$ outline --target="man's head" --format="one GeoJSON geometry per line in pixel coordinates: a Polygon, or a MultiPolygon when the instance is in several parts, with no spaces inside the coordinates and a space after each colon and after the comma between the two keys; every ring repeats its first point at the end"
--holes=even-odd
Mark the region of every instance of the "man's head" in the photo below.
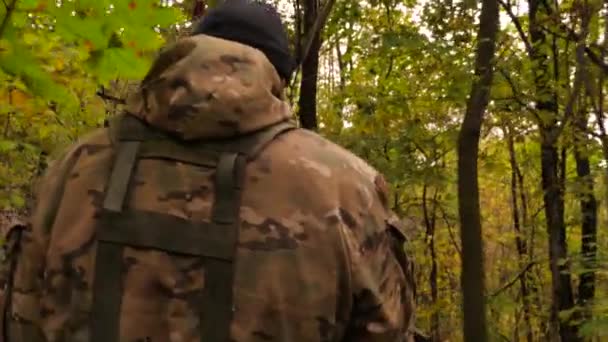
{"type": "Polygon", "coordinates": [[[295,61],[289,50],[288,38],[284,27],[279,15],[274,7],[261,1],[243,0],[227,0],[219,6],[211,10],[194,28],[191,35],[203,34],[237,42],[261,50],[274,66],[278,73],[285,82],[289,82],[295,67],[295,61]]]}

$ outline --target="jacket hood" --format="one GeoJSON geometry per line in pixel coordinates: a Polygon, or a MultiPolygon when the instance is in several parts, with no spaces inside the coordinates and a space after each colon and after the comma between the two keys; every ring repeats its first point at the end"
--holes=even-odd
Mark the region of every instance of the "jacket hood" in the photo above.
{"type": "Polygon", "coordinates": [[[163,51],[153,64],[137,91],[128,99],[126,111],[153,126],[184,140],[192,140],[210,138],[226,138],[249,133],[292,117],[291,109],[284,97],[284,86],[275,68],[261,51],[246,45],[205,35],[197,35],[191,37],[183,38],[163,51]]]}

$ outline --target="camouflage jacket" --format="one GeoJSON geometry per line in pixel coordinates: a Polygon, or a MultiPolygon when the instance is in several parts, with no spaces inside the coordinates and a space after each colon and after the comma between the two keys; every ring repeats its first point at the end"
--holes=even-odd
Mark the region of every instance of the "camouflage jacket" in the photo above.
{"type": "MultiPolygon", "coordinates": [[[[389,209],[387,187],[381,175],[359,158],[310,131],[295,128],[278,136],[246,164],[238,213],[238,242],[235,249],[232,279],[232,305],[229,329],[230,341],[411,341],[414,309],[414,295],[411,263],[403,251],[404,233],[399,221],[389,209]]],[[[191,342],[212,340],[201,335],[201,325],[212,316],[202,314],[201,298],[209,280],[205,277],[208,265],[204,258],[150,248],[124,247],[115,265],[124,271],[118,280],[112,272],[95,275],[96,259],[100,259],[100,232],[105,221],[100,220],[104,198],[117,150],[111,128],[102,128],[84,137],[48,169],[38,186],[35,210],[28,225],[5,232],[7,256],[2,269],[5,338],[9,341],[100,341],[91,331],[96,319],[94,312],[103,312],[112,303],[118,303],[116,336],[107,337],[107,341],[191,342]],[[121,291],[96,301],[93,291],[96,278],[106,285],[121,291]]],[[[274,68],[260,51],[240,44],[202,35],[183,39],[162,52],[137,91],[129,100],[126,115],[166,133],[181,144],[204,140],[229,141],[281,122],[290,122],[292,114],[283,94],[283,85],[274,68]]],[[[126,208],[169,216],[189,223],[210,222],[215,198],[213,180],[215,168],[151,157],[138,160],[123,201],[126,208]]],[[[151,237],[155,226],[172,230],[164,239],[180,238],[181,230],[152,220],[147,227],[151,237]]]]}

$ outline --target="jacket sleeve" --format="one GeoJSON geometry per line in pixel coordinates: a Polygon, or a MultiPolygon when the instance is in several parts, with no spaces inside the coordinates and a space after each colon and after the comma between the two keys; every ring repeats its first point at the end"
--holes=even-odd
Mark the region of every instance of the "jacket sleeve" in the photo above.
{"type": "Polygon", "coordinates": [[[19,303],[23,324],[34,321],[38,315],[38,307],[36,297],[40,292],[46,252],[53,222],[61,200],[63,185],[68,170],[70,158],[66,156],[51,165],[37,182],[34,188],[34,208],[26,224],[17,224],[2,229],[2,257],[0,261],[0,319],[0,333],[4,331],[5,317],[12,302],[19,303]],[[19,286],[13,286],[16,282],[19,286]]]}
{"type": "Polygon", "coordinates": [[[29,219],[28,232],[43,251],[47,249],[52,229],[59,209],[62,204],[65,187],[73,167],[79,156],[80,149],[80,145],[74,145],[71,149],[67,150],[60,158],[50,164],[43,174],[37,181],[34,188],[34,205],[29,219]]]}
{"type": "Polygon", "coordinates": [[[361,229],[346,229],[344,233],[350,261],[353,305],[344,340],[356,342],[413,341],[415,301],[415,288],[413,278],[413,266],[404,249],[406,238],[401,220],[384,205],[373,205],[361,229]]]}

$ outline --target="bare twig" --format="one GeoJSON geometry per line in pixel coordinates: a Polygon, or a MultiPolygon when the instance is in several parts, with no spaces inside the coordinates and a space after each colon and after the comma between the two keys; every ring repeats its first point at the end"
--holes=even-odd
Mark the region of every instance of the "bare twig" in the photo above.
{"type": "Polygon", "coordinates": [[[126,100],[122,98],[117,97],[112,95],[110,95],[105,92],[105,88],[101,87],[101,89],[95,93],[95,94],[104,100],[105,100],[120,104],[126,104],[126,100]]]}
{"type": "Polygon", "coordinates": [[[492,293],[492,294],[488,295],[488,297],[495,297],[497,296],[512,286],[522,277],[535,265],[538,263],[533,261],[529,263],[523,269],[507,283],[492,293]]]}

